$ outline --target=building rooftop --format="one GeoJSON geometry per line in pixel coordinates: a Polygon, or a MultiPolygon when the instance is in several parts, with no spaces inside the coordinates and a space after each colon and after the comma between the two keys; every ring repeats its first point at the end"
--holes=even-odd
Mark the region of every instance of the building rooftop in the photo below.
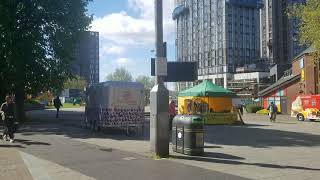
{"type": "Polygon", "coordinates": [[[282,78],[272,85],[267,88],[263,90],[258,93],[259,96],[263,96],[268,94],[279,88],[284,86],[290,84],[290,83],[300,79],[301,75],[299,74],[297,75],[293,75],[285,77],[282,78]]]}
{"type": "Polygon", "coordinates": [[[306,54],[308,54],[313,53],[317,51],[314,46],[311,46],[305,50],[295,57],[293,60],[294,61],[298,60],[300,57],[306,54]]]}

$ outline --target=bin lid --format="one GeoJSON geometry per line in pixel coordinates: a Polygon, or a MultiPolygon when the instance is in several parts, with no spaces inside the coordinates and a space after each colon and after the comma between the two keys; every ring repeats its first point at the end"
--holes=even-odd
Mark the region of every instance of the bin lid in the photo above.
{"type": "Polygon", "coordinates": [[[201,117],[203,116],[195,115],[181,114],[183,115],[178,115],[174,117],[173,122],[175,124],[202,124],[204,123],[204,119],[201,117]]]}

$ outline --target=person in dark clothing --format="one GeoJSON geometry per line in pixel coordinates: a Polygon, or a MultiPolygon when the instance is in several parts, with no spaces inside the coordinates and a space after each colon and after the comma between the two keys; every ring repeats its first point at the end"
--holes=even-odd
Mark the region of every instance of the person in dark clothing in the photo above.
{"type": "Polygon", "coordinates": [[[271,102],[271,103],[268,108],[269,112],[270,120],[271,122],[275,122],[276,120],[277,110],[277,106],[273,103],[275,102],[271,102]]]}
{"type": "Polygon", "coordinates": [[[169,105],[169,129],[171,132],[172,128],[172,122],[174,118],[176,115],[175,103],[172,99],[169,105]]]}
{"type": "Polygon", "coordinates": [[[54,107],[57,109],[56,118],[59,118],[59,110],[61,106],[62,108],[62,104],[60,99],[58,95],[54,100],[54,107]]]}
{"type": "Polygon", "coordinates": [[[5,131],[3,133],[3,138],[4,140],[8,140],[7,137],[8,135],[9,137],[10,142],[14,142],[14,138],[15,124],[15,107],[13,102],[12,101],[12,97],[10,96],[6,96],[5,100],[7,101],[1,105],[0,111],[3,112],[4,118],[5,131]]]}
{"type": "Polygon", "coordinates": [[[243,111],[244,105],[243,104],[239,104],[238,107],[241,114],[242,115],[243,115],[243,111]]]}

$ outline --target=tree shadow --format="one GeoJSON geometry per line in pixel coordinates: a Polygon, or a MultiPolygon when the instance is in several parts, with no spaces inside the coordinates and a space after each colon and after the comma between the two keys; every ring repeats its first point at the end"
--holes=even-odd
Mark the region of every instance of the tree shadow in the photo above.
{"type": "MultiPolygon", "coordinates": [[[[225,145],[242,146],[246,146],[258,148],[266,148],[278,146],[290,147],[301,146],[309,147],[316,146],[320,146],[320,135],[316,135],[312,134],[286,131],[260,128],[259,126],[205,126],[205,142],[212,145],[206,148],[219,148],[225,145]]],[[[46,125],[37,125],[25,126],[18,131],[23,135],[27,136],[36,135],[61,135],[72,138],[86,139],[95,138],[119,140],[120,141],[124,140],[147,141],[150,139],[150,134],[149,125],[146,125],[143,135],[137,136],[127,136],[124,131],[118,130],[98,132],[93,133],[87,129],[61,124],[52,125],[54,124],[46,125]]]]}
{"type": "MultiPolygon", "coordinates": [[[[269,126],[271,125],[252,124],[248,124],[244,126],[205,126],[205,142],[217,146],[229,145],[238,146],[246,146],[258,148],[267,148],[277,146],[291,147],[300,146],[304,146],[308,147],[315,146],[320,146],[320,135],[297,132],[278,130],[270,129],[266,129],[265,126],[269,126]]],[[[25,126],[27,127],[19,130],[22,134],[28,136],[38,134],[48,135],[52,134],[57,135],[61,135],[72,138],[87,139],[91,138],[112,139],[121,141],[124,140],[149,141],[150,137],[150,133],[149,122],[146,120],[144,131],[141,135],[127,136],[125,131],[121,130],[115,130],[107,129],[102,132],[98,132],[92,133],[91,130],[84,128],[84,122],[82,118],[75,118],[72,120],[62,120],[57,124],[44,124],[25,126]]],[[[72,116],[73,113],[75,117],[84,112],[74,112],[70,111],[66,113],[72,116]]],[[[265,117],[256,116],[256,118],[269,118],[265,117]]],[[[44,116],[44,114],[38,117],[44,116]]]]}
{"type": "Polygon", "coordinates": [[[60,135],[71,138],[88,139],[94,138],[109,139],[120,140],[118,141],[126,140],[147,141],[149,140],[149,132],[145,130],[142,135],[134,135],[130,136],[126,135],[126,131],[125,130],[117,129],[109,129],[98,132],[92,132],[91,130],[83,128],[76,126],[60,124],[41,124],[33,125],[27,124],[25,125],[19,129],[18,133],[19,133],[24,136],[43,135],[60,135]]]}
{"type": "Polygon", "coordinates": [[[29,140],[17,139],[15,139],[15,142],[18,143],[23,144],[28,146],[33,145],[44,145],[48,146],[52,144],[49,143],[41,142],[29,140]]]}
{"type": "Polygon", "coordinates": [[[270,129],[265,129],[257,127],[243,126],[206,126],[205,129],[205,142],[212,144],[219,145],[247,146],[251,147],[260,148],[265,148],[277,146],[284,146],[288,147],[303,146],[309,147],[314,146],[320,146],[320,140],[319,142],[320,135],[316,135],[312,134],[296,132],[286,131],[270,129]]]}
{"type": "Polygon", "coordinates": [[[263,163],[250,163],[238,161],[237,161],[233,159],[224,158],[227,157],[235,157],[237,156],[227,155],[226,154],[219,157],[214,157],[214,156],[209,158],[205,156],[202,157],[198,156],[193,156],[175,155],[171,155],[172,158],[186,160],[190,160],[204,162],[216,163],[220,164],[237,165],[247,165],[261,167],[277,169],[290,169],[305,170],[316,171],[320,171],[320,168],[311,168],[299,166],[291,166],[287,165],[285,166],[273,164],[263,163]]]}
{"type": "Polygon", "coordinates": [[[4,145],[0,144],[0,148],[26,148],[24,146],[20,145],[6,145],[8,144],[4,145]]]}

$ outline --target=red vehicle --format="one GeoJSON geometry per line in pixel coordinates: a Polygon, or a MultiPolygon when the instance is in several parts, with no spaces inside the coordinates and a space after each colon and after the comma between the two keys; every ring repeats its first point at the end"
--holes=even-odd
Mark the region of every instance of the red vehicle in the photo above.
{"type": "Polygon", "coordinates": [[[320,95],[304,95],[300,96],[302,103],[302,105],[303,109],[314,108],[318,109],[319,111],[320,109],[320,95]]]}
{"type": "Polygon", "coordinates": [[[298,96],[294,102],[292,104],[292,110],[291,115],[292,117],[296,117],[299,121],[302,121],[306,119],[313,120],[320,119],[320,95],[301,95],[303,96],[298,96]]]}

